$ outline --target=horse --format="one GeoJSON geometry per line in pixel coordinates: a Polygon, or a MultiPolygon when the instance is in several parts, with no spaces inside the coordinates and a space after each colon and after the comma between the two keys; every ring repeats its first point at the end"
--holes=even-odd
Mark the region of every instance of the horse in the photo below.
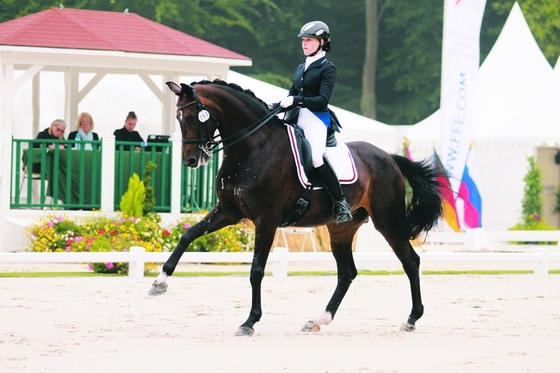
{"type": "MultiPolygon", "coordinates": [[[[254,251],[249,276],[252,292],[250,314],[235,332],[235,336],[251,336],[254,332],[254,324],[261,320],[261,286],[269,253],[278,227],[294,208],[305,189],[298,180],[285,124],[276,113],[281,110],[278,105],[274,111],[251,91],[218,79],[187,84],[167,82],[167,86],[177,97],[176,115],[182,134],[182,162],[185,167],[195,168],[205,165],[212,153],[223,150],[223,161],[216,177],[217,204],[201,221],[185,231],[149,291],[150,296],[166,293],[168,279],[173,273],[185,249],[198,237],[238,223],[243,219],[250,219],[255,225],[254,251]]],[[[359,176],[355,183],[343,186],[343,192],[352,210],[353,220],[337,225],[331,213],[331,200],[324,189],[310,191],[308,211],[291,225],[302,227],[326,225],[329,234],[332,253],[336,262],[338,282],[332,296],[323,312],[316,319],[305,322],[302,332],[314,332],[331,323],[357,272],[352,252],[352,241],[359,227],[369,219],[392,247],[409,280],[412,300],[412,309],[406,322],[401,325],[402,330],[411,331],[416,328],[416,322],[423,314],[419,274],[420,258],[409,243],[424,231],[429,231],[442,215],[441,186],[437,167],[428,161],[417,162],[400,155],[391,155],[370,143],[358,141],[347,143],[359,176]],[[405,177],[413,191],[407,203],[405,177]]]]}

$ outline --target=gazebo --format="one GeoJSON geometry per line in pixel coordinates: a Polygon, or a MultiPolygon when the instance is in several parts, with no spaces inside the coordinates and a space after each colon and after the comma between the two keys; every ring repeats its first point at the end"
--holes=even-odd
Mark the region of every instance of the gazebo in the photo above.
{"type": "Polygon", "coordinates": [[[174,113],[175,98],[163,83],[169,80],[178,81],[180,76],[201,76],[209,79],[218,78],[226,80],[230,66],[250,66],[252,59],[139,16],[133,13],[53,8],[0,24],[0,123],[2,136],[0,140],[0,211],[9,210],[10,201],[11,140],[15,127],[23,124],[14,122],[13,99],[15,92],[28,82],[32,81],[32,96],[29,104],[33,119],[31,124],[33,133],[39,132],[40,110],[40,72],[59,72],[64,74],[64,118],[67,123],[71,124],[78,114],[78,105],[107,74],[133,74],[139,76],[162,105],[161,121],[163,133],[170,133],[175,120],[174,113]],[[94,76],[80,88],[80,75],[85,73],[94,76]],[[160,86],[149,76],[162,76],[160,86]]]}

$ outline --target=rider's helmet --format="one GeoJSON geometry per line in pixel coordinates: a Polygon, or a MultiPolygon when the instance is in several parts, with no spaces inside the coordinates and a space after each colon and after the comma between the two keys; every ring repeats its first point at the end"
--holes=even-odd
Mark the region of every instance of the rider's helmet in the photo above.
{"type": "Polygon", "coordinates": [[[324,22],[320,21],[312,21],[303,25],[300,31],[297,36],[298,38],[307,37],[316,38],[319,40],[324,40],[321,49],[327,52],[331,50],[330,33],[328,26],[324,22]]]}

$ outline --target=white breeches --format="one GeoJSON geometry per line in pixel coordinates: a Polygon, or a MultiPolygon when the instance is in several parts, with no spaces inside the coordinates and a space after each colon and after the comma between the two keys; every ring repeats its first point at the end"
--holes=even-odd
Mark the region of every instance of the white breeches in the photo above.
{"type": "Polygon", "coordinates": [[[323,155],[325,152],[326,148],[327,126],[308,109],[306,108],[301,108],[299,112],[298,124],[303,130],[306,138],[310,144],[311,148],[313,167],[317,168],[323,164],[323,155]]]}

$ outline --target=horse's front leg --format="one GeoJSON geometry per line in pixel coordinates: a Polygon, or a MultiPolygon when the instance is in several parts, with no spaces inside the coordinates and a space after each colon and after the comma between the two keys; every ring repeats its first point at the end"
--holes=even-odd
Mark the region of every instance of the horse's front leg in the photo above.
{"type": "Polygon", "coordinates": [[[334,228],[328,226],[331,239],[331,249],[337,265],[337,286],[323,313],[313,320],[306,322],[301,331],[306,332],[316,332],[320,331],[322,325],[327,325],[331,323],[340,305],[352,282],[357,275],[357,271],[352,253],[352,240],[354,233],[347,228],[348,232],[344,232],[344,234],[336,233],[334,228]]]}
{"type": "Polygon", "coordinates": [[[250,273],[250,281],[252,289],[252,304],[248,319],[240,326],[234,336],[251,336],[254,332],[254,324],[260,320],[262,315],[261,298],[261,286],[265,271],[266,264],[274,238],[276,230],[276,226],[261,227],[257,222],[255,225],[255,245],[253,258],[250,273]]]}
{"type": "Polygon", "coordinates": [[[203,235],[211,233],[229,225],[237,223],[240,219],[233,218],[226,214],[219,213],[220,209],[217,206],[199,222],[184,232],[179,241],[176,247],[168,259],[163,266],[161,272],[152,285],[148,295],[160,295],[166,292],[167,288],[167,278],[173,274],[182,256],[186,249],[194,240],[203,235]]]}

